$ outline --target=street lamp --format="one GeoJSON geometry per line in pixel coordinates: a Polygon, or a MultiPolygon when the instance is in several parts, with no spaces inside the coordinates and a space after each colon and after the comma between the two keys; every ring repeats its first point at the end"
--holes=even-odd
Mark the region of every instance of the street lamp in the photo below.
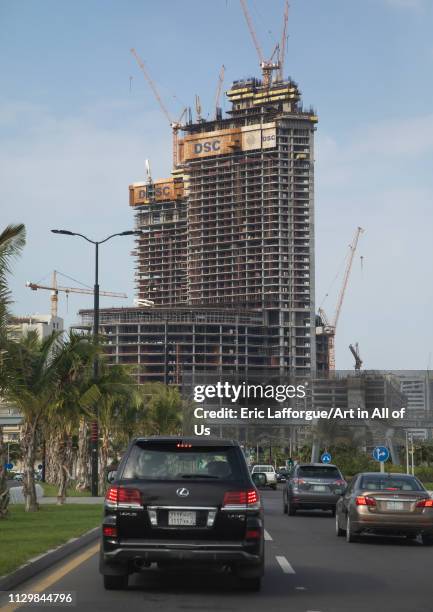
{"type": "MultiPolygon", "coordinates": [[[[99,245],[104,243],[114,237],[119,236],[142,235],[142,230],[129,230],[122,232],[113,234],[100,241],[94,241],[82,234],[66,230],[52,229],[52,233],[70,236],[78,236],[95,246],[95,271],[94,294],[94,309],[93,332],[93,339],[95,344],[97,343],[99,331],[99,245]]],[[[98,497],[98,413],[96,409],[95,420],[92,424],[91,435],[91,496],[98,497]]],[[[93,370],[95,382],[97,381],[99,373],[99,366],[98,355],[96,354],[94,359],[93,370]]]]}

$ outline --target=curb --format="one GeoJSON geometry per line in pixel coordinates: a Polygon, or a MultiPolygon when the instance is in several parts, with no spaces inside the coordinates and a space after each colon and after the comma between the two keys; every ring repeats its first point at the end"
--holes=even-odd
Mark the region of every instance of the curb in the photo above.
{"type": "Polygon", "coordinates": [[[12,589],[61,560],[99,538],[100,527],[95,527],[81,536],[74,538],[52,550],[35,557],[11,573],[0,577],[0,591],[7,591],[12,589]]]}

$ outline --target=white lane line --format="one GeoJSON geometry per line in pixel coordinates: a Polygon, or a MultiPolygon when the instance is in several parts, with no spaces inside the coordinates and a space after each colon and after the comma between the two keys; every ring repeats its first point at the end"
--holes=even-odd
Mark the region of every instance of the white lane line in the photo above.
{"type": "Polygon", "coordinates": [[[273,538],[272,537],[267,530],[264,530],[264,539],[267,541],[273,541],[273,538]]]}
{"type": "Polygon", "coordinates": [[[285,556],[276,556],[276,559],[280,566],[283,572],[287,574],[295,574],[295,571],[291,565],[288,561],[285,556]]]}

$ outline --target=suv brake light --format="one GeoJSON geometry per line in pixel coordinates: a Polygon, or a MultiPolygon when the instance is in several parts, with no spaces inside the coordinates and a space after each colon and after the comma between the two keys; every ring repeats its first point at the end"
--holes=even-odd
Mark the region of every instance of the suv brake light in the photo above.
{"type": "Polygon", "coordinates": [[[346,485],[346,481],[342,479],[338,479],[334,481],[334,485],[339,486],[344,486],[346,485]]]}
{"type": "Polygon", "coordinates": [[[111,506],[128,505],[126,506],[142,507],[141,492],[137,489],[121,487],[110,487],[107,491],[105,498],[107,505],[111,506]]]}
{"type": "Polygon", "coordinates": [[[355,502],[357,506],[376,506],[376,500],[373,498],[369,496],[357,496],[355,502]]]}
{"type": "Polygon", "coordinates": [[[292,481],[295,486],[298,486],[306,483],[306,481],[304,479],[300,478],[293,478],[292,481]]]}
{"type": "Polygon", "coordinates": [[[260,504],[260,497],[258,493],[255,489],[244,491],[229,491],[224,494],[223,507],[229,506],[232,507],[258,507],[260,504]]]}
{"type": "Polygon", "coordinates": [[[433,507],[433,499],[423,499],[416,503],[416,507],[420,507],[422,508],[429,507],[429,508],[433,507]]]}

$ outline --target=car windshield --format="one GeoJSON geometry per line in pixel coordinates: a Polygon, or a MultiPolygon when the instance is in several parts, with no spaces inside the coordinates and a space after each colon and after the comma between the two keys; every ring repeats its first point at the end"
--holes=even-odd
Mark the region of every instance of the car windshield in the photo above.
{"type": "Polygon", "coordinates": [[[164,444],[138,443],[133,446],[128,457],[121,478],[126,479],[165,480],[192,480],[196,479],[217,480],[237,480],[242,478],[240,462],[234,447],[208,447],[198,446],[177,448],[176,444],[164,444]]]}
{"type": "Polygon", "coordinates": [[[298,469],[298,477],[307,478],[319,478],[338,479],[342,477],[336,467],[328,466],[303,466],[298,469]]]}
{"type": "Polygon", "coordinates": [[[364,490],[387,491],[422,491],[423,489],[420,484],[415,478],[408,476],[391,476],[367,475],[362,477],[360,484],[360,488],[364,490]]]}

